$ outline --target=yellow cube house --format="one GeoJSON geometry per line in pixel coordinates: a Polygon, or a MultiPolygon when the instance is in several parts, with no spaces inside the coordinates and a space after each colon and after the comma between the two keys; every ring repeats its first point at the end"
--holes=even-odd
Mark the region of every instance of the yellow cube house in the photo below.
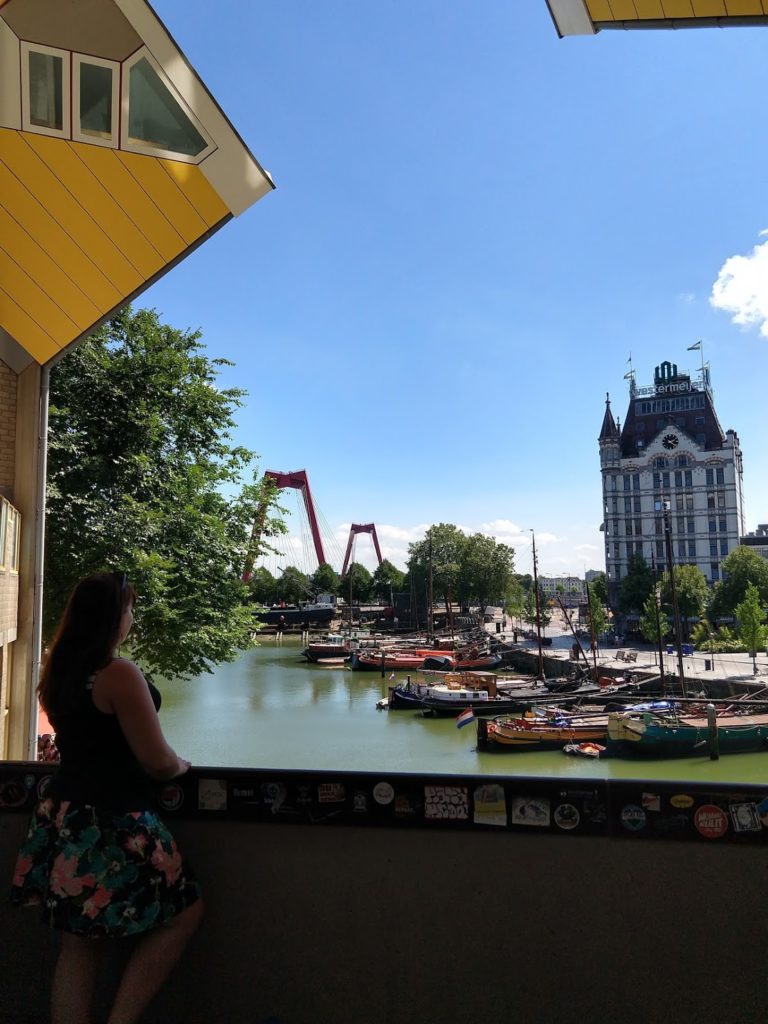
{"type": "Polygon", "coordinates": [[[546,0],[559,36],[594,34],[603,29],[662,28],[678,28],[707,26],[752,25],[768,22],[768,0],[546,0]]]}
{"type": "Polygon", "coordinates": [[[150,7],[141,0],[0,0],[0,358],[18,373],[27,359],[43,365],[88,333],[118,307],[142,291],[232,217],[240,213],[273,187],[270,177],[255,160],[150,7]]]}

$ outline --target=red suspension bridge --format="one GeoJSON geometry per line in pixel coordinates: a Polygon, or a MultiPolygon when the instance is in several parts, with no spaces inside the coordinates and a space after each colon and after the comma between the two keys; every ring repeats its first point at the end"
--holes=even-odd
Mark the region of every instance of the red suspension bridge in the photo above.
{"type": "Polygon", "coordinates": [[[310,575],[322,564],[329,564],[344,576],[353,560],[356,539],[359,534],[370,534],[378,563],[383,562],[375,524],[351,524],[343,559],[337,538],[327,521],[315,505],[306,469],[288,472],[265,471],[264,478],[272,481],[277,489],[297,491],[297,516],[300,526],[298,530],[290,529],[288,535],[270,539],[270,545],[277,550],[271,555],[260,554],[261,541],[267,509],[264,504],[259,508],[252,529],[251,540],[244,567],[243,579],[247,581],[251,576],[256,563],[276,568],[272,575],[277,575],[289,564],[310,575]]]}

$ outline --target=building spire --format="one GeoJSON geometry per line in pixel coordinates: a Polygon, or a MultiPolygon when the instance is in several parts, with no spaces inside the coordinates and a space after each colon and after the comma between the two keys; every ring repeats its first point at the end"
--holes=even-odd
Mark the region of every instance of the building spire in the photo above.
{"type": "Polygon", "coordinates": [[[598,440],[603,441],[619,438],[619,432],[611,410],[609,393],[607,391],[606,396],[606,408],[602,425],[598,440]]]}

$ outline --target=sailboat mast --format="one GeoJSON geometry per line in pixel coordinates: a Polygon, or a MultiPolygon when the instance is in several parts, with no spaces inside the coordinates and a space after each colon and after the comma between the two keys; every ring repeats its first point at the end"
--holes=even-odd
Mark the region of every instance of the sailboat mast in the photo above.
{"type": "Polygon", "coordinates": [[[536,626],[538,643],[539,677],[542,681],[545,679],[541,630],[541,619],[540,598],[538,584],[536,551],[535,544],[535,533],[531,529],[532,537],[533,570],[535,607],[536,617],[536,626]]]}
{"type": "Polygon", "coordinates": [[[664,521],[664,529],[666,556],[670,582],[670,590],[672,605],[679,675],[682,695],[687,697],[687,690],[684,672],[680,618],[676,592],[672,548],[670,514],[670,502],[662,498],[662,510],[664,521]]]}
{"type": "Polygon", "coordinates": [[[431,639],[433,635],[433,579],[432,556],[432,537],[430,533],[428,547],[428,604],[428,614],[427,625],[428,637],[431,639]]]}

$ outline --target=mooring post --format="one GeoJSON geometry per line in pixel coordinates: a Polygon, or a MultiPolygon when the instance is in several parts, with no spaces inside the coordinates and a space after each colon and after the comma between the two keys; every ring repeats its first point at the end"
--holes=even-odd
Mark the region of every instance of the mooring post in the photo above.
{"type": "Polygon", "coordinates": [[[381,678],[383,679],[385,676],[385,654],[382,650],[381,657],[381,678]]]}
{"type": "Polygon", "coordinates": [[[717,721],[717,713],[714,704],[710,703],[706,707],[707,713],[708,735],[709,743],[710,759],[715,760],[719,759],[719,739],[717,721]]]}

